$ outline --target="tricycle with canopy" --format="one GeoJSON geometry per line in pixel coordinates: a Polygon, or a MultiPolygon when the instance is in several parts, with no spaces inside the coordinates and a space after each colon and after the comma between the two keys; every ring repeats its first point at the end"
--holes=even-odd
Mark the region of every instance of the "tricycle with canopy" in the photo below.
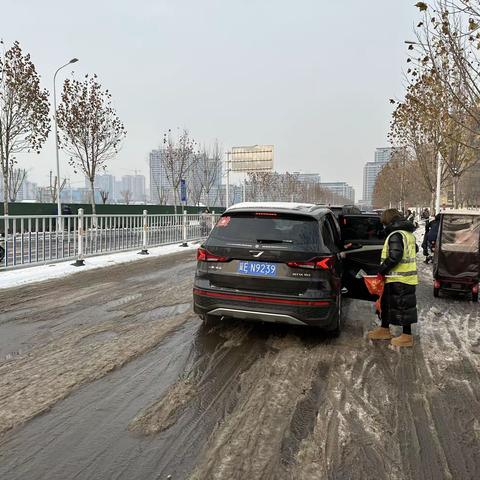
{"type": "Polygon", "coordinates": [[[438,297],[441,291],[447,291],[467,294],[471,294],[473,302],[478,302],[480,267],[480,210],[467,210],[463,211],[453,210],[440,213],[440,225],[434,255],[433,267],[434,287],[434,296],[438,297]]]}

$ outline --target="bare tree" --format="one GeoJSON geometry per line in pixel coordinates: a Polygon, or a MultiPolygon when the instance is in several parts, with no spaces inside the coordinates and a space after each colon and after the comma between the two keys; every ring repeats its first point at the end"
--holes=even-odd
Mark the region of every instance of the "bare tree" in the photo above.
{"type": "Polygon", "coordinates": [[[95,177],[99,169],[105,168],[107,162],[115,156],[126,134],[124,126],[112,105],[110,92],[103,89],[96,76],[91,77],[87,75],[83,82],[67,79],[64,83],[62,97],[62,102],[58,108],[57,115],[58,126],[61,131],[60,142],[61,147],[70,155],[70,163],[74,168],[75,172],[80,171],[89,179],[92,209],[92,213],[96,214],[94,187],[95,177]]]}
{"type": "Polygon", "coordinates": [[[479,139],[480,127],[479,43],[480,38],[478,1],[462,0],[432,0],[428,2],[419,2],[415,5],[421,12],[422,19],[416,28],[417,42],[410,42],[407,75],[409,83],[404,101],[398,103],[393,116],[391,136],[393,145],[400,145],[413,151],[425,184],[431,193],[431,205],[433,209],[436,186],[436,168],[439,161],[443,160],[441,182],[445,187],[448,182],[453,186],[453,205],[458,206],[458,192],[461,178],[479,163],[480,143],[479,139]]]}
{"type": "Polygon", "coordinates": [[[246,187],[247,185],[248,200],[255,201],[293,201],[311,203],[338,204],[350,203],[349,199],[336,194],[333,190],[326,188],[315,182],[299,181],[298,174],[271,172],[250,172],[247,176],[246,187]]]}
{"type": "Polygon", "coordinates": [[[209,207],[211,202],[211,193],[214,186],[219,184],[222,173],[222,161],[223,153],[218,141],[216,140],[210,152],[205,147],[199,155],[196,166],[196,171],[198,172],[200,188],[200,196],[204,198],[204,202],[207,207],[209,207]]]}
{"type": "Polygon", "coordinates": [[[66,178],[64,178],[60,185],[60,189],[59,190],[58,180],[57,176],[53,176],[53,172],[50,169],[49,176],[49,189],[51,201],[51,203],[56,203],[57,201],[57,195],[61,194],[61,193],[64,189],[66,185],[66,178]]]}
{"type": "Polygon", "coordinates": [[[107,203],[109,196],[109,192],[104,190],[100,190],[100,194],[102,201],[103,204],[105,205],[107,203]]]}
{"type": "MultiPolygon", "coordinates": [[[[46,139],[50,130],[48,92],[40,87],[40,78],[28,54],[23,54],[19,42],[15,42],[12,46],[0,55],[0,165],[4,188],[4,214],[8,215],[8,205],[10,169],[13,169],[16,162],[15,155],[21,152],[33,150],[38,153],[46,139]]],[[[0,47],[3,47],[3,41],[0,41],[0,47]]]]}
{"type": "Polygon", "coordinates": [[[168,196],[168,190],[164,187],[163,187],[158,183],[157,182],[149,187],[154,189],[155,197],[155,199],[158,205],[165,205],[167,204],[168,196]]]}
{"type": "MultiPolygon", "coordinates": [[[[451,97],[456,107],[446,112],[452,120],[473,133],[478,132],[480,124],[480,85],[479,81],[480,71],[480,53],[478,43],[480,39],[480,2],[476,0],[431,0],[427,2],[419,2],[415,5],[420,11],[422,19],[417,26],[416,33],[418,42],[411,44],[409,48],[413,53],[409,60],[412,66],[407,71],[414,77],[425,71],[434,71],[441,82],[445,90],[451,97]]],[[[479,149],[480,145],[476,142],[472,147],[479,149]]]]}
{"type": "Polygon", "coordinates": [[[376,178],[373,194],[373,206],[377,208],[394,208],[404,209],[412,205],[430,205],[431,194],[424,182],[422,176],[418,174],[418,165],[415,158],[408,157],[408,152],[404,151],[396,155],[393,155],[389,163],[384,166],[376,178]]]}
{"type": "MultiPolygon", "coordinates": [[[[449,130],[448,125],[448,116],[446,112],[449,107],[448,93],[443,87],[437,76],[434,72],[426,72],[409,85],[404,100],[396,103],[396,107],[393,113],[389,136],[392,143],[399,152],[406,152],[407,156],[415,159],[418,171],[426,188],[430,191],[430,206],[434,210],[437,175],[437,164],[440,156],[445,157],[446,152],[451,145],[451,141],[447,134],[449,130]]],[[[441,178],[442,184],[448,176],[448,166],[444,161],[441,178]]]]}
{"type": "Polygon", "coordinates": [[[20,190],[25,180],[27,173],[26,169],[16,168],[9,168],[8,190],[9,188],[8,194],[10,202],[15,202],[17,198],[18,193],[20,190]]]}
{"type": "Polygon", "coordinates": [[[132,192],[129,190],[125,190],[120,192],[121,196],[123,200],[124,204],[129,205],[132,198],[132,192]]]}
{"type": "Polygon", "coordinates": [[[298,174],[286,172],[281,178],[281,188],[282,198],[286,200],[295,201],[299,198],[299,196],[301,189],[301,183],[298,177],[298,174]]]}
{"type": "Polygon", "coordinates": [[[476,166],[478,167],[474,169],[468,174],[461,178],[459,182],[460,186],[458,193],[458,202],[461,207],[480,207],[480,167],[476,166]]]}
{"type": "Polygon", "coordinates": [[[278,199],[279,191],[279,179],[280,175],[276,172],[247,172],[247,178],[246,185],[249,191],[249,200],[254,201],[273,201],[278,199]]]}
{"type": "Polygon", "coordinates": [[[181,181],[185,179],[193,167],[198,158],[195,154],[195,150],[196,144],[194,140],[190,138],[188,130],[184,130],[176,140],[173,136],[170,129],[164,136],[163,142],[166,154],[162,156],[162,161],[166,176],[169,183],[172,187],[174,196],[174,203],[175,213],[177,213],[177,207],[180,202],[179,190],[181,181]]]}

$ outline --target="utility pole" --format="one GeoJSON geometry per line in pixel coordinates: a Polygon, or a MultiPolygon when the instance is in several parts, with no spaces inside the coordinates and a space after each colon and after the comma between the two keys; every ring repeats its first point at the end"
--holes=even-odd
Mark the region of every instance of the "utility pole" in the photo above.
{"type": "Polygon", "coordinates": [[[440,152],[438,152],[437,155],[437,174],[436,189],[435,210],[435,214],[441,213],[440,212],[440,207],[441,185],[442,163],[442,158],[440,152]]]}
{"type": "Polygon", "coordinates": [[[227,210],[229,206],[229,202],[230,186],[229,184],[230,180],[230,152],[226,152],[226,162],[225,160],[226,166],[226,194],[225,207],[227,210]]]}

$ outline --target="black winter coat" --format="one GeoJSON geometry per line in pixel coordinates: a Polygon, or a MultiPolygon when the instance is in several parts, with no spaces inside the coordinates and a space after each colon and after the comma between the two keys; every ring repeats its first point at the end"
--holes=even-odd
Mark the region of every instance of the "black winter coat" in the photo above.
{"type": "MultiPolygon", "coordinates": [[[[417,322],[416,293],[416,287],[399,282],[386,283],[381,302],[382,313],[381,314],[382,320],[394,325],[409,325],[417,322]]],[[[390,270],[398,264],[403,257],[403,252],[404,248],[402,235],[400,233],[389,236],[389,256],[385,260],[380,267],[379,273],[383,275],[389,274],[390,270]]],[[[412,223],[402,219],[394,222],[386,227],[386,231],[387,235],[393,232],[402,230],[405,231],[413,232],[415,228],[412,223]]]]}

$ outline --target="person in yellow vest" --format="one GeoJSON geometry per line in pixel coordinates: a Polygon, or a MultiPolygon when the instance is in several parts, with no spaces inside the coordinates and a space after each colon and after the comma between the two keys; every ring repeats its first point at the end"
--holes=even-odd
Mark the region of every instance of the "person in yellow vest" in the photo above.
{"type": "Polygon", "coordinates": [[[367,333],[370,340],[391,340],[392,345],[400,347],[413,347],[411,325],[417,322],[416,287],[418,280],[416,262],[416,254],[418,250],[413,232],[415,228],[413,224],[405,219],[397,209],[388,209],[383,212],[381,219],[387,235],[382,252],[382,261],[378,275],[384,280],[385,284],[384,292],[381,301],[381,326],[367,333]],[[390,325],[402,325],[403,331],[400,336],[393,338],[390,329],[390,325]]]}

